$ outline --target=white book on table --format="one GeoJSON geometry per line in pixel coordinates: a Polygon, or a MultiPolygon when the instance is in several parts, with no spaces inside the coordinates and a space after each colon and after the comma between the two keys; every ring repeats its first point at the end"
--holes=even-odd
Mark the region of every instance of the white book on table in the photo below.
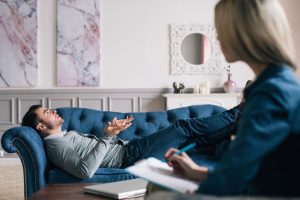
{"type": "Polygon", "coordinates": [[[157,159],[152,157],[147,159],[138,162],[134,165],[127,168],[126,169],[128,172],[147,180],[160,186],[177,191],[183,193],[194,193],[199,187],[199,182],[189,179],[186,178],[182,176],[174,174],[172,169],[168,164],[157,159]]]}

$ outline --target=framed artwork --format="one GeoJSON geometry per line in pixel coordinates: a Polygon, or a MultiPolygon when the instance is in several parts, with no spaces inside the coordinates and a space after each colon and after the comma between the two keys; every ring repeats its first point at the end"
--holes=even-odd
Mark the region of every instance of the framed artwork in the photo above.
{"type": "Polygon", "coordinates": [[[57,86],[98,86],[100,82],[100,0],[57,0],[57,86]]]}
{"type": "Polygon", "coordinates": [[[0,77],[0,87],[17,87],[36,86],[37,84],[38,67],[37,62],[37,0],[11,0],[7,1],[0,1],[0,77]]]}

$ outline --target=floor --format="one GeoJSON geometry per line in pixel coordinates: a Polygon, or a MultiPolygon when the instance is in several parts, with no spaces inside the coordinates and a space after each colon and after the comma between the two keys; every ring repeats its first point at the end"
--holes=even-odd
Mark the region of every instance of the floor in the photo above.
{"type": "Polygon", "coordinates": [[[0,200],[24,200],[23,172],[20,159],[18,158],[0,158],[0,200]]]}

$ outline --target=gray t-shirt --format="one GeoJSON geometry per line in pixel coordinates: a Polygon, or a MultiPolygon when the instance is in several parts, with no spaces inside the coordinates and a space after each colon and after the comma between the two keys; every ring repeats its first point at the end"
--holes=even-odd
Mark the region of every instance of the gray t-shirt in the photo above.
{"type": "Polygon", "coordinates": [[[46,151],[49,158],[52,163],[57,166],[61,168],[67,172],[77,177],[82,178],[91,178],[99,167],[108,168],[118,168],[121,166],[125,148],[125,144],[129,141],[122,141],[116,137],[112,137],[104,136],[100,138],[90,135],[86,135],[78,133],[75,131],[71,131],[67,132],[62,132],[58,134],[48,136],[43,139],[46,145],[46,151]]]}

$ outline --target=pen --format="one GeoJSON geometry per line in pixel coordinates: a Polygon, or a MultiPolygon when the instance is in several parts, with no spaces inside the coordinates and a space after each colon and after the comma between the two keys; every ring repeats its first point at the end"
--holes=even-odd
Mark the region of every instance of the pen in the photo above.
{"type": "Polygon", "coordinates": [[[196,143],[192,143],[184,147],[174,154],[176,155],[180,155],[180,154],[189,150],[195,147],[196,145],[196,143]]]}

